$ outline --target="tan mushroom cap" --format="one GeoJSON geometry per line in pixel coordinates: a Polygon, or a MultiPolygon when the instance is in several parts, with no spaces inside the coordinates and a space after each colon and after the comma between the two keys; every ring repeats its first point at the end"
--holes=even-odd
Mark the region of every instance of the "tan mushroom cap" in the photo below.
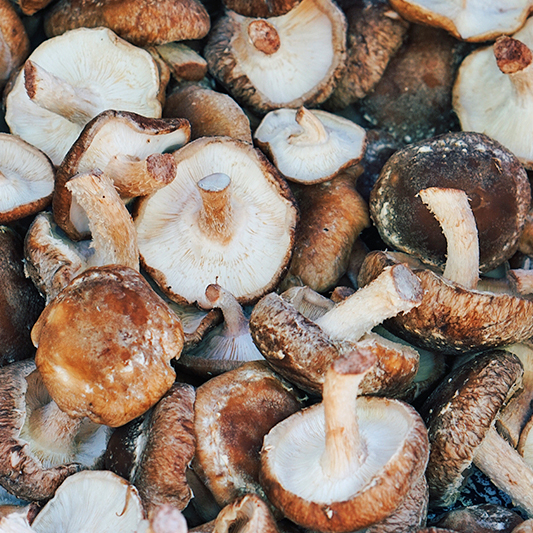
{"type": "Polygon", "coordinates": [[[158,98],[160,90],[158,68],[149,53],[123,40],[107,28],[81,28],[44,41],[31,54],[24,70],[19,73],[13,86],[6,99],[6,121],[12,132],[46,153],[55,165],[59,165],[87,122],[102,111],[109,109],[118,109],[135,112],[148,117],[161,117],[161,104],[158,98]],[[63,60],[57,60],[60,53],[63,60]]]}
{"type": "Polygon", "coordinates": [[[97,0],[59,0],[47,14],[45,22],[45,31],[48,37],[56,36],[74,28],[106,26],[122,38],[138,46],[166,43],[176,41],[201,39],[206,36],[210,28],[210,17],[202,3],[197,0],[159,0],[155,2],[148,0],[119,0],[104,2],[97,0]]]}
{"type": "Polygon", "coordinates": [[[532,137],[529,131],[530,117],[533,113],[533,102],[528,88],[533,78],[533,68],[531,50],[533,46],[533,20],[529,19],[520,31],[514,34],[512,38],[504,38],[494,45],[477,50],[468,55],[459,68],[453,91],[453,105],[463,130],[484,133],[502,144],[514,153],[527,168],[533,168],[533,158],[532,137]],[[515,58],[515,65],[510,65],[511,53],[515,58]]]}
{"type": "Polygon", "coordinates": [[[261,113],[283,107],[315,106],[322,102],[330,95],[345,60],[346,21],[342,12],[331,0],[304,0],[285,15],[268,19],[248,18],[228,10],[210,32],[209,39],[205,49],[205,55],[211,74],[227,88],[233,97],[261,113]]]}
{"type": "Polygon", "coordinates": [[[157,402],[174,382],[175,373],[170,364],[170,360],[179,356],[183,346],[183,331],[179,319],[152,290],[142,276],[131,268],[112,265],[88,269],[72,281],[47,307],[32,330],[32,339],[37,346],[36,363],[52,397],[62,410],[73,416],[87,416],[93,421],[115,427],[122,425],[145,412],[157,402]]]}
{"type": "MultiPolygon", "coordinates": [[[[335,361],[328,373],[323,403],[315,405],[292,415],[274,427],[265,438],[262,451],[261,481],[269,499],[291,520],[310,529],[331,532],[345,532],[359,530],[381,521],[395,511],[424,472],[429,450],[426,430],[420,415],[409,405],[399,401],[382,398],[363,397],[355,398],[358,384],[368,367],[352,355],[335,361]]],[[[357,354],[367,354],[363,348],[357,354]]]]}
{"type": "Polygon", "coordinates": [[[312,184],[330,180],[342,170],[357,163],[362,159],[366,143],[366,133],[364,129],[350,120],[321,110],[307,110],[304,106],[297,109],[278,109],[267,114],[254,132],[254,139],[257,144],[269,157],[278,169],[287,179],[300,183],[312,184]]]}
{"type": "Polygon", "coordinates": [[[532,8],[531,2],[527,0],[485,0],[481,1],[471,0],[462,1],[452,0],[390,0],[392,7],[405,18],[414,22],[443,28],[459,39],[474,42],[479,42],[494,39],[503,34],[512,34],[521,28],[532,8]]]}
{"type": "Polygon", "coordinates": [[[0,132],[0,223],[3,224],[35,214],[45,208],[51,201],[54,185],[55,172],[53,166],[48,158],[44,153],[15,135],[0,132]]]}
{"type": "Polygon", "coordinates": [[[146,117],[133,112],[106,110],[99,114],[86,125],[66,155],[57,171],[53,201],[54,220],[73,239],[85,238],[89,235],[88,217],[67,188],[67,184],[76,174],[98,170],[102,172],[110,179],[123,199],[149,194],[167,184],[175,178],[175,162],[171,153],[186,144],[190,137],[190,127],[186,119],[162,119],[146,117]]]}
{"type": "Polygon", "coordinates": [[[12,73],[23,63],[30,51],[30,46],[29,39],[23,24],[12,4],[9,0],[0,0],[0,87],[3,87],[12,73]]]}
{"type": "Polygon", "coordinates": [[[171,184],[147,198],[141,199],[134,216],[142,262],[148,273],[154,278],[165,293],[180,303],[198,302],[206,307],[210,305],[204,293],[208,285],[217,283],[235,296],[240,303],[249,303],[256,300],[277,284],[290,258],[297,219],[297,212],[291,192],[276,170],[260,152],[247,143],[225,137],[206,137],[193,141],[176,152],[177,175],[171,184]]]}

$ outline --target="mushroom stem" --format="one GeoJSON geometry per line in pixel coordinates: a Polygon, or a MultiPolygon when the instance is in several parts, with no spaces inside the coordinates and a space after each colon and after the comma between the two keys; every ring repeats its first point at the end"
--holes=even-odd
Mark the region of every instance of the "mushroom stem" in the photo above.
{"type": "Polygon", "coordinates": [[[533,54],[527,45],[520,41],[511,37],[503,36],[496,41],[493,48],[494,53],[498,67],[502,73],[508,75],[517,96],[525,95],[529,95],[532,89],[533,83],[533,78],[529,67],[533,61],[533,54]]]}
{"type": "Polygon", "coordinates": [[[432,187],[422,190],[418,194],[423,202],[438,221],[447,241],[447,258],[443,276],[447,279],[470,289],[475,289],[479,279],[479,243],[476,222],[465,191],[457,189],[432,187]]]}
{"type": "Polygon", "coordinates": [[[323,400],[325,423],[325,450],[320,460],[324,474],[330,477],[346,478],[361,466],[366,456],[366,447],[360,436],[356,404],[357,395],[361,381],[376,363],[376,357],[370,349],[361,348],[335,360],[326,374],[323,392],[323,400]]]}
{"type": "Polygon", "coordinates": [[[210,284],[206,290],[206,296],[208,300],[214,308],[220,308],[224,317],[224,327],[227,335],[233,337],[237,337],[241,335],[249,333],[248,320],[244,314],[241,306],[235,297],[230,293],[217,284],[210,284]]]}
{"type": "Polygon", "coordinates": [[[63,117],[73,123],[83,126],[102,110],[97,104],[99,100],[96,94],[87,88],[74,87],[64,80],[54,75],[31,60],[27,60],[24,67],[25,89],[30,100],[39,106],[63,117]]]}
{"type": "Polygon", "coordinates": [[[419,280],[408,267],[402,264],[398,264],[384,269],[382,273],[370,283],[357,291],[351,296],[339,303],[315,322],[329,337],[333,341],[343,341],[356,342],[366,333],[385,320],[398,314],[407,312],[421,303],[423,291],[419,280]]]}
{"type": "Polygon", "coordinates": [[[514,503],[526,511],[529,516],[533,516],[533,493],[532,489],[533,469],[527,464],[516,450],[510,446],[508,442],[499,435],[495,428],[491,427],[488,431],[483,441],[479,447],[474,458],[474,464],[489,477],[496,487],[508,494],[514,503]]]}
{"type": "Polygon", "coordinates": [[[199,213],[199,226],[206,235],[223,244],[227,244],[231,238],[233,233],[233,227],[232,222],[233,212],[231,202],[230,186],[231,181],[228,175],[221,173],[214,173],[200,180],[197,185],[203,202],[202,208],[199,213]]]}
{"type": "Polygon", "coordinates": [[[140,160],[133,157],[120,154],[113,157],[104,169],[104,173],[110,178],[119,194],[123,198],[130,198],[148,195],[165,186],[171,182],[176,176],[176,162],[174,157],[171,153],[161,154],[157,153],[151,155],[144,159],[140,160]]]}
{"type": "Polygon", "coordinates": [[[314,145],[327,142],[329,138],[329,135],[320,119],[313,113],[302,106],[297,111],[295,119],[302,129],[300,133],[295,133],[289,136],[288,141],[291,144],[310,144],[314,145]]]}
{"type": "Polygon", "coordinates": [[[248,35],[253,46],[259,51],[267,55],[271,55],[278,51],[281,45],[280,37],[275,27],[267,21],[263,19],[258,19],[252,21],[248,26],[248,35]]]}
{"type": "Polygon", "coordinates": [[[110,180],[100,172],[79,174],[67,182],[66,186],[73,196],[73,200],[84,210],[87,216],[92,237],[91,247],[96,251],[88,266],[102,266],[110,264],[117,264],[127,266],[139,271],[139,256],[136,231],[131,217],[110,180]]]}

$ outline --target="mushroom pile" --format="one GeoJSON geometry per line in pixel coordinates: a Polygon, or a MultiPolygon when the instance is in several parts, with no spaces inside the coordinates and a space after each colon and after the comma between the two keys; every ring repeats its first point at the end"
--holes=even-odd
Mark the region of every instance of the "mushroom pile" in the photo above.
{"type": "Polygon", "coordinates": [[[0,127],[0,531],[173,533],[202,532],[416,533],[445,531],[532,531],[533,516],[533,211],[531,205],[532,133],[527,113],[533,108],[531,0],[480,1],[386,0],[16,0],[0,0],[0,85],[4,92],[0,127]]]}

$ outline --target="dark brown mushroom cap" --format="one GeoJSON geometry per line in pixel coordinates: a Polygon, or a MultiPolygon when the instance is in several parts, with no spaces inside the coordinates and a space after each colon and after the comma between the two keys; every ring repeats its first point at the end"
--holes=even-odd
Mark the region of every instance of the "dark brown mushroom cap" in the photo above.
{"type": "Polygon", "coordinates": [[[424,292],[424,296],[421,304],[407,313],[396,316],[386,321],[385,326],[398,336],[417,346],[450,354],[459,354],[470,351],[479,351],[524,341],[533,335],[533,300],[509,294],[466,289],[445,279],[430,269],[425,268],[413,258],[405,255],[375,251],[367,255],[360,272],[358,280],[361,286],[366,285],[379,274],[385,266],[410,260],[413,270],[421,282],[424,292]]]}
{"type": "Polygon", "coordinates": [[[33,361],[21,361],[0,369],[0,397],[2,401],[0,408],[0,483],[5,489],[19,498],[30,501],[45,500],[51,497],[62,482],[69,476],[81,470],[83,466],[77,463],[66,464],[50,468],[44,468],[41,462],[29,451],[28,444],[20,438],[20,433],[24,424],[26,413],[26,392],[28,388],[27,376],[36,369],[33,361]]]}
{"type": "Polygon", "coordinates": [[[44,300],[30,280],[25,276],[24,267],[23,245],[22,240],[14,230],[6,226],[0,226],[0,366],[34,356],[35,351],[30,336],[30,331],[44,308],[44,300]]]}
{"type": "Polygon", "coordinates": [[[223,0],[224,6],[228,9],[236,12],[246,17],[264,18],[268,18],[282,15],[288,12],[299,4],[302,0],[223,0]]]}
{"type": "Polygon", "coordinates": [[[504,351],[496,350],[478,356],[453,370],[441,384],[428,398],[420,410],[427,426],[431,448],[430,457],[426,473],[429,485],[432,504],[446,506],[455,500],[464,482],[478,446],[480,445],[503,405],[512,395],[520,385],[523,369],[519,359],[515,355],[504,351]]]}
{"type": "Polygon", "coordinates": [[[480,254],[480,270],[485,271],[490,270],[510,257],[518,247],[518,240],[530,207],[531,193],[527,175],[519,161],[511,152],[485,135],[469,132],[447,134],[409,146],[394,153],[384,166],[370,196],[370,213],[383,240],[392,248],[411,254],[432,265],[441,266],[445,263],[446,241],[435,218],[417,195],[420,190],[434,186],[462,189],[467,193],[478,229],[480,254]]]}
{"type": "Polygon", "coordinates": [[[273,426],[301,408],[301,400],[293,386],[271,370],[265,362],[249,362],[236,369],[214,377],[198,388],[195,406],[195,430],[197,442],[196,454],[193,465],[195,470],[211,491],[220,505],[226,505],[240,495],[249,492],[264,496],[259,480],[260,459],[259,454],[264,437],[273,426]]]}
{"type": "Polygon", "coordinates": [[[12,73],[23,63],[30,51],[30,45],[28,36],[21,20],[12,4],[9,0],[0,0],[0,49],[1,53],[0,66],[0,88],[6,83],[12,73]]]}
{"type": "Polygon", "coordinates": [[[180,320],[155,293],[141,275],[131,268],[112,265],[88,269],[72,281],[47,307],[32,330],[32,339],[37,346],[36,363],[51,395],[61,409],[72,416],[87,416],[93,421],[114,427],[124,424],[145,412],[157,402],[174,382],[175,373],[170,364],[171,359],[180,355],[183,345],[183,331],[180,320]]]}
{"type": "Polygon", "coordinates": [[[123,38],[139,46],[164,43],[176,41],[201,39],[206,36],[210,28],[210,20],[209,15],[202,3],[196,0],[133,0],[129,1],[115,0],[103,2],[96,0],[61,0],[46,14],[45,31],[48,37],[56,36],[74,28],[106,26],[123,38]]]}

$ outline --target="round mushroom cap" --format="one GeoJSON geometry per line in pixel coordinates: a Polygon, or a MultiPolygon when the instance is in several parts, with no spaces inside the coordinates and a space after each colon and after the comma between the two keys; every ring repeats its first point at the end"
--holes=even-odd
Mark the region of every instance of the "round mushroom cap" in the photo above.
{"type": "MultiPolygon", "coordinates": [[[[148,117],[161,117],[161,104],[158,98],[160,88],[158,68],[149,53],[123,40],[107,28],[80,28],[46,40],[33,51],[28,59],[46,71],[54,77],[67,83],[75,90],[89,90],[93,97],[91,103],[92,115],[86,122],[103,110],[117,109],[135,112],[148,117]]],[[[65,155],[81,132],[85,124],[39,106],[29,97],[25,87],[25,82],[32,83],[33,79],[25,80],[25,73],[23,69],[18,75],[13,86],[6,99],[6,121],[11,131],[47,154],[55,165],[59,165],[65,155]]]]}
{"type": "Polygon", "coordinates": [[[142,414],[155,404],[171,386],[175,378],[175,373],[170,364],[170,360],[180,355],[183,345],[183,331],[180,320],[155,293],[141,275],[131,268],[113,265],[88,269],[72,281],[45,309],[32,331],[32,339],[37,347],[36,364],[52,397],[63,411],[73,416],[87,416],[95,422],[114,427],[122,425],[142,414]]]}
{"type": "Polygon", "coordinates": [[[446,257],[446,240],[436,219],[417,195],[420,190],[434,186],[461,189],[467,193],[477,226],[479,239],[480,270],[485,271],[491,270],[513,255],[518,245],[518,240],[530,208],[531,194],[530,185],[526,173],[516,156],[497,142],[482,134],[471,132],[460,132],[447,134],[408,146],[394,153],[384,166],[370,196],[370,214],[382,238],[388,246],[410,254],[431,265],[443,267],[446,257]]]}
{"type": "MultiPolygon", "coordinates": [[[[491,137],[505,146],[515,154],[527,168],[533,168],[533,137],[530,132],[530,118],[533,113],[533,100],[530,96],[527,79],[533,78],[531,51],[528,58],[521,58],[523,68],[517,72],[506,74],[500,70],[496,56],[498,48],[494,45],[474,51],[464,60],[459,69],[453,90],[453,105],[463,130],[481,132],[491,137]]],[[[522,29],[513,36],[513,40],[519,41],[528,48],[533,49],[533,20],[528,20],[522,29]]]]}
{"type": "Polygon", "coordinates": [[[0,133],[0,223],[7,223],[35,214],[45,208],[52,198],[55,172],[51,162],[45,154],[33,146],[16,136],[5,133],[0,133]]]}
{"type": "Polygon", "coordinates": [[[108,27],[124,39],[138,46],[160,44],[176,41],[201,39],[206,36],[210,28],[210,17],[202,3],[197,0],[159,0],[155,2],[148,0],[114,0],[103,2],[99,0],[59,0],[47,14],[44,27],[48,37],[53,37],[70,30],[82,27],[94,28],[100,26],[108,27]]]}
{"type": "Polygon", "coordinates": [[[517,31],[524,23],[532,8],[530,0],[469,0],[461,2],[454,0],[390,0],[392,7],[403,17],[414,22],[444,28],[457,38],[468,41],[479,42],[494,39],[503,34],[511,34],[517,31]]]}
{"type": "Polygon", "coordinates": [[[264,19],[244,17],[232,11],[227,11],[210,32],[204,54],[211,74],[226,87],[234,98],[260,113],[283,107],[316,106],[328,98],[344,65],[345,58],[346,20],[341,10],[330,0],[303,0],[285,15],[264,19]]]}
{"type": "Polygon", "coordinates": [[[291,109],[284,108],[273,111],[266,115],[254,133],[254,139],[257,144],[269,157],[281,173],[289,180],[301,183],[312,184],[330,180],[342,170],[359,162],[363,157],[366,133],[364,129],[350,120],[321,110],[291,109]]]}
{"type": "Polygon", "coordinates": [[[357,412],[361,437],[366,446],[367,455],[359,469],[341,478],[324,476],[320,461],[325,445],[325,421],[323,404],[319,404],[296,413],[275,426],[265,437],[262,452],[261,481],[269,499],[291,520],[310,529],[331,532],[347,532],[361,529],[384,519],[397,509],[411,487],[422,475],[426,465],[428,447],[426,430],[421,418],[411,406],[397,400],[360,396],[357,400],[357,412]]]}
{"type": "Polygon", "coordinates": [[[205,294],[206,286],[217,283],[235,296],[241,304],[253,302],[272,289],[278,282],[289,261],[293,245],[297,214],[294,199],[288,187],[277,171],[260,152],[247,143],[225,137],[207,137],[193,141],[176,152],[177,176],[169,185],[149,197],[141,199],[134,215],[142,264],[164,292],[180,303],[199,303],[206,308],[211,306],[205,294]],[[208,216],[202,194],[210,196],[208,216]]]}

